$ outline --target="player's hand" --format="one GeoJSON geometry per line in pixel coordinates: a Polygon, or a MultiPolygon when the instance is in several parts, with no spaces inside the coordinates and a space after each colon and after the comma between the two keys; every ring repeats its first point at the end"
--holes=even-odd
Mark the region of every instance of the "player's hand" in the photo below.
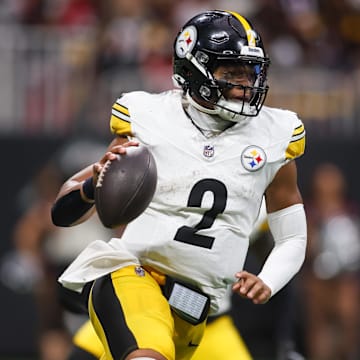
{"type": "Polygon", "coordinates": [[[269,299],[271,295],[271,291],[269,287],[257,276],[246,271],[242,271],[235,274],[235,275],[238,280],[237,282],[233,284],[232,289],[233,291],[243,297],[251,300],[255,304],[262,304],[266,303],[269,299]]]}
{"type": "Polygon", "coordinates": [[[122,154],[120,155],[126,154],[126,148],[128,147],[135,146],[139,146],[139,142],[132,140],[125,142],[121,144],[117,144],[109,148],[108,150],[102,158],[97,162],[93,165],[93,174],[94,182],[96,183],[98,176],[105,164],[108,160],[114,160],[117,158],[117,154],[122,154]]]}

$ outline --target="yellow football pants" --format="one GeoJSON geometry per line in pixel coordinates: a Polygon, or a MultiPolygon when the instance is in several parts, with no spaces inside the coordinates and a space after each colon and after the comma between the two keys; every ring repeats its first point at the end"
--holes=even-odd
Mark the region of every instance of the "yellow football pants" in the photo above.
{"type": "MultiPolygon", "coordinates": [[[[207,326],[202,340],[192,359],[193,360],[252,360],[251,356],[233,323],[231,319],[228,315],[222,315],[208,325],[207,326]]],[[[87,321],[77,332],[74,337],[74,344],[83,350],[88,352],[100,359],[103,352],[103,347],[92,326],[91,322],[87,321]]]]}

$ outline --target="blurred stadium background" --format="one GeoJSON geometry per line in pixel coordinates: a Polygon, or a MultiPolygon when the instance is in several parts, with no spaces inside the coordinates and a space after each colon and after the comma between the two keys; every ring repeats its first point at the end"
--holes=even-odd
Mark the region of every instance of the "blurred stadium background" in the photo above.
{"type": "MultiPolygon", "coordinates": [[[[199,10],[219,8],[235,10],[250,18],[261,33],[272,62],[270,73],[270,92],[266,104],[295,110],[305,123],[308,135],[307,154],[298,162],[300,187],[306,192],[310,173],[321,161],[332,161],[339,165],[348,179],[350,193],[355,200],[360,201],[360,175],[358,155],[360,151],[360,0],[235,0],[231,1],[193,0],[172,1],[166,0],[1,0],[0,5],[0,147],[2,155],[2,175],[0,181],[2,192],[0,226],[1,232],[0,255],[2,259],[14,248],[13,231],[18,218],[25,210],[31,198],[24,196],[24,192],[45,164],[52,160],[66,144],[80,140],[106,144],[111,138],[108,128],[109,115],[112,103],[122,92],[140,89],[151,91],[160,91],[172,88],[171,73],[172,42],[181,24],[199,10]]],[[[0,318],[2,323],[0,341],[0,358],[34,358],[37,353],[37,310],[31,292],[8,286],[16,269],[0,267],[0,318]]]]}

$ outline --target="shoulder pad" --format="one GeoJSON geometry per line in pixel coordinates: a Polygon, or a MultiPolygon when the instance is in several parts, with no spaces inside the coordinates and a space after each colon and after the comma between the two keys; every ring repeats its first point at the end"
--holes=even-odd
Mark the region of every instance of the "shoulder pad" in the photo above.
{"type": "Polygon", "coordinates": [[[306,136],[305,137],[306,134],[304,125],[298,117],[291,137],[291,138],[288,146],[286,150],[286,159],[291,160],[299,157],[302,156],[305,150],[306,136]]]}
{"type": "Polygon", "coordinates": [[[129,109],[125,105],[122,97],[117,99],[115,103],[113,104],[111,112],[110,125],[110,129],[112,133],[121,136],[132,136],[131,125],[131,119],[129,109]]]}

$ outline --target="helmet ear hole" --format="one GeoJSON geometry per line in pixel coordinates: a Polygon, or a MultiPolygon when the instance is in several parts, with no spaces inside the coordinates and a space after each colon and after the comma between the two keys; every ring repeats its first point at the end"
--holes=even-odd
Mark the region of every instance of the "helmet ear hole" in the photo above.
{"type": "Polygon", "coordinates": [[[199,91],[200,94],[202,98],[206,100],[210,100],[211,96],[211,91],[209,87],[205,85],[201,85],[199,91]]]}

